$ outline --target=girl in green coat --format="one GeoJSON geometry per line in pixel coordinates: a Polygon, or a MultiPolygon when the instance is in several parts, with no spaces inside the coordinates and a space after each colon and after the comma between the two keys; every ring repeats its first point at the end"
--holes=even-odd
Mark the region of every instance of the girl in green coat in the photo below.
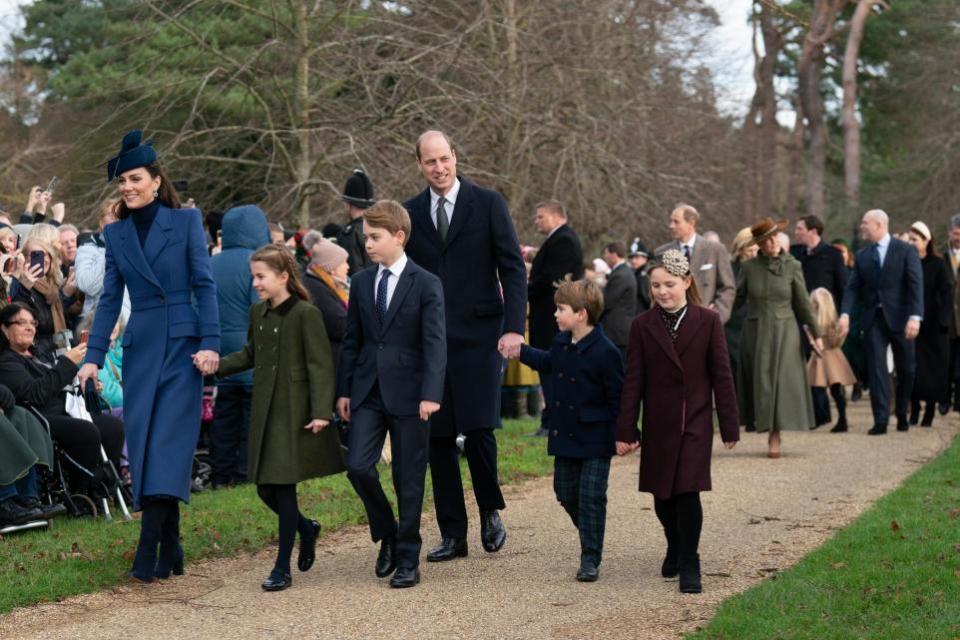
{"type": "Polygon", "coordinates": [[[300,280],[299,269],[292,254],[283,247],[269,245],[252,254],[250,262],[253,285],[262,301],[251,308],[248,343],[244,349],[222,359],[218,376],[224,377],[254,368],[252,412],[249,437],[248,473],[264,503],[279,516],[279,549],[274,569],[261,587],[267,591],[283,590],[291,585],[291,555],[296,533],[300,535],[298,570],[306,571],[313,565],[320,524],[299,512],[295,484],[306,479],[339,473],[345,469],[338,434],[329,426],[333,401],[333,362],[322,316],[311,300],[300,280]]]}
{"type": "Polygon", "coordinates": [[[768,432],[768,458],[780,458],[780,430],[805,430],[815,426],[811,395],[801,348],[801,332],[798,322],[808,330],[818,351],[822,352],[821,331],[810,304],[800,263],[779,246],[777,235],[788,223],[785,219],[775,223],[770,217],[751,226],[752,242],[759,246],[760,251],[755,259],[743,263],[738,278],[735,309],[746,303],[748,307],[742,330],[738,377],[738,393],[741,416],[748,427],[754,425],[757,432],[768,432]]]}

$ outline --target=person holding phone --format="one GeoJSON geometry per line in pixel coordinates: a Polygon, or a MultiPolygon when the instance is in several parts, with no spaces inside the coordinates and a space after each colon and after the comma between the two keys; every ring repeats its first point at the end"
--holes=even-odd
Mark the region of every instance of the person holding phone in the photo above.
{"type": "Polygon", "coordinates": [[[35,312],[37,323],[37,330],[34,344],[33,353],[36,358],[51,365],[55,363],[58,349],[66,350],[70,346],[65,338],[68,329],[64,310],[75,292],[75,285],[68,285],[62,276],[56,251],[49,244],[37,239],[30,239],[24,244],[23,253],[26,258],[26,264],[11,286],[11,299],[30,306],[35,312]]]}
{"type": "Polygon", "coordinates": [[[137,383],[125,386],[123,402],[134,506],[142,512],[140,538],[129,575],[132,580],[143,583],[183,573],[184,553],[179,540],[180,503],[189,501],[194,450],[200,430],[203,376],[213,374],[219,367],[220,332],[219,313],[201,214],[196,209],[181,209],[179,196],[161,167],[151,141],[142,142],[140,129],[125,135],[119,153],[107,163],[107,181],[116,183],[121,200],[117,212],[119,222],[104,227],[105,263],[102,292],[87,347],[85,362],[78,375],[81,386],[97,377],[110,347],[110,336],[121,310],[126,286],[133,308],[121,342],[124,350],[123,376],[137,383]]]}

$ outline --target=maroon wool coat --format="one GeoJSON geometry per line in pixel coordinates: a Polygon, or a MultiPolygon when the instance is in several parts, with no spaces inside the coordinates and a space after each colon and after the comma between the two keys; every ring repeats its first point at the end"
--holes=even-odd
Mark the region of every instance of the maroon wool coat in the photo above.
{"type": "Polygon", "coordinates": [[[737,402],[722,323],[719,314],[706,308],[690,305],[680,326],[677,340],[674,344],[656,307],[637,316],[632,323],[627,354],[627,369],[621,397],[617,441],[631,443],[641,441],[641,455],[639,489],[663,500],[681,493],[711,490],[710,462],[713,439],[713,407],[715,402],[722,440],[728,442],[740,440],[737,402]],[[642,404],[643,411],[642,436],[636,427],[642,404]]]}

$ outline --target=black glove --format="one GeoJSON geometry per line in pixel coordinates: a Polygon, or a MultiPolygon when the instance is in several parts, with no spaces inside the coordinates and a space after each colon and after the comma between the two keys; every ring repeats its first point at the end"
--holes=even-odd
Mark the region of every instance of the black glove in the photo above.
{"type": "Polygon", "coordinates": [[[7,386],[0,385],[0,408],[4,411],[8,411],[14,407],[16,403],[16,399],[14,395],[7,386]]]}

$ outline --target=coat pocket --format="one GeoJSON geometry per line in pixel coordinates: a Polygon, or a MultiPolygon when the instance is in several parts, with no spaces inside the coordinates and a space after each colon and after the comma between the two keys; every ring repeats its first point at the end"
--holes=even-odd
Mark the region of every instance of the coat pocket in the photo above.
{"type": "Polygon", "coordinates": [[[308,370],[304,367],[295,367],[290,370],[289,375],[289,379],[293,382],[297,382],[306,381],[308,378],[308,370]]]}

